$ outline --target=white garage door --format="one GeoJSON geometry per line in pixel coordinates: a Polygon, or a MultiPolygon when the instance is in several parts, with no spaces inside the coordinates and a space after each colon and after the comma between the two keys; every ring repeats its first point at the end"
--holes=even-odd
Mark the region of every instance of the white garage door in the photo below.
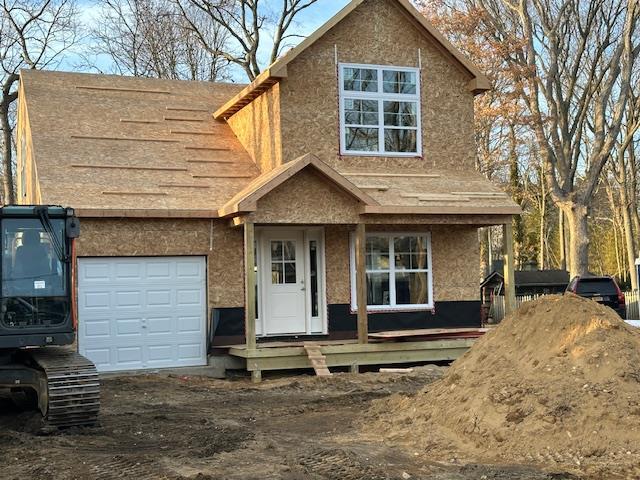
{"type": "Polygon", "coordinates": [[[78,258],[78,269],[79,351],[95,363],[99,371],[112,371],[206,365],[206,270],[204,257],[119,257],[115,258],[78,258]]]}

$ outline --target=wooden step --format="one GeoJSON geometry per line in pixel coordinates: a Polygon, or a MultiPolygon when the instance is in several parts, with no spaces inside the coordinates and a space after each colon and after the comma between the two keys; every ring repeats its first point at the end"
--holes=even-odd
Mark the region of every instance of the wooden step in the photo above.
{"type": "Polygon", "coordinates": [[[326,356],[322,354],[320,346],[316,344],[312,343],[304,343],[304,348],[306,352],[310,362],[317,376],[331,376],[332,374],[329,370],[326,364],[326,356]]]}

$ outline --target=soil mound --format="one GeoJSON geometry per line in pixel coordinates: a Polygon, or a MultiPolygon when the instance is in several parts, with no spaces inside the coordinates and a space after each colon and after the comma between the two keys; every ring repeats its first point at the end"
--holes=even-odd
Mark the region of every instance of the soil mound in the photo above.
{"type": "Polygon", "coordinates": [[[526,304],[478,341],[464,356],[454,362],[444,377],[414,396],[396,396],[376,402],[373,409],[375,431],[391,441],[410,443],[424,452],[441,458],[444,453],[488,460],[542,463],[593,474],[595,478],[616,478],[616,472],[626,478],[640,478],[640,330],[627,325],[611,309],[574,295],[545,297],[526,304]]]}

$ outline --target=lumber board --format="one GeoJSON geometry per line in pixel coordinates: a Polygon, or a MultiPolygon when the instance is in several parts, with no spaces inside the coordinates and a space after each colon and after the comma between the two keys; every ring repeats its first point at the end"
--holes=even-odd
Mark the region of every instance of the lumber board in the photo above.
{"type": "Polygon", "coordinates": [[[347,176],[366,177],[380,177],[382,178],[386,177],[397,178],[401,177],[410,178],[439,178],[442,176],[439,174],[417,173],[397,173],[375,172],[346,172],[341,175],[347,176]]]}
{"type": "Polygon", "coordinates": [[[117,165],[109,164],[72,164],[71,167],[76,168],[85,168],[106,169],[129,170],[161,171],[180,171],[185,172],[189,170],[184,167],[172,167],[150,166],[117,165]]]}
{"type": "Polygon", "coordinates": [[[484,328],[436,328],[434,329],[419,329],[409,330],[387,331],[371,333],[369,335],[370,338],[381,339],[395,339],[411,337],[421,337],[438,336],[440,337],[448,335],[455,336],[463,334],[473,334],[482,335],[488,330],[484,328]]]}
{"type": "Polygon", "coordinates": [[[255,264],[255,228],[253,223],[247,222],[244,226],[244,242],[243,246],[244,254],[245,300],[245,321],[246,343],[246,349],[250,352],[256,348],[256,310],[255,306],[256,298],[256,274],[254,266],[255,264]]]}
{"type": "Polygon", "coordinates": [[[121,117],[120,122],[125,123],[146,124],[155,124],[159,123],[159,120],[155,120],[135,119],[126,119],[122,118],[121,117]]]}
{"type": "Polygon", "coordinates": [[[122,137],[106,136],[84,135],[72,135],[69,137],[73,139],[96,140],[119,141],[153,142],[164,143],[179,143],[179,140],[164,138],[137,137],[122,137]]]}
{"type": "Polygon", "coordinates": [[[158,94],[169,95],[172,93],[167,90],[152,89],[132,88],[101,86],[81,85],[77,85],[75,89],[88,90],[105,91],[122,92],[143,93],[158,94]]]}
{"type": "Polygon", "coordinates": [[[165,196],[168,194],[165,192],[160,192],[138,191],[102,191],[101,193],[104,195],[130,195],[153,196],[165,196]]]}
{"type": "Polygon", "coordinates": [[[207,113],[210,112],[206,109],[194,107],[178,107],[168,106],[167,105],[166,110],[171,111],[176,111],[197,112],[203,112],[207,113]]]}
{"type": "MultiPolygon", "coordinates": [[[[323,345],[322,350],[325,356],[351,354],[356,356],[360,354],[385,354],[391,352],[404,352],[418,350],[444,350],[470,347],[476,339],[464,338],[454,338],[450,339],[424,340],[401,342],[367,343],[368,344],[350,343],[323,345]]],[[[268,348],[259,343],[256,349],[249,351],[245,345],[233,346],[229,348],[229,354],[240,357],[253,359],[260,358],[291,357],[304,356],[306,359],[306,352],[302,346],[268,348]]]]}

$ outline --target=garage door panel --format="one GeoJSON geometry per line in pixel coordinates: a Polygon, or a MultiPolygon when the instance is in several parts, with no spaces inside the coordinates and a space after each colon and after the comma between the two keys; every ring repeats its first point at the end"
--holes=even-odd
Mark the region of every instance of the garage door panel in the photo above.
{"type": "Polygon", "coordinates": [[[143,329],[142,325],[143,323],[141,318],[115,318],[115,335],[122,337],[129,337],[133,336],[142,337],[143,329]]]}
{"type": "Polygon", "coordinates": [[[177,327],[178,333],[184,334],[193,333],[198,334],[202,332],[202,327],[199,316],[179,316],[177,323],[177,327]]]}
{"type": "Polygon", "coordinates": [[[84,350],[83,354],[90,358],[99,370],[104,371],[110,370],[112,362],[111,350],[108,348],[88,348],[84,350]]]}
{"type": "Polygon", "coordinates": [[[121,366],[136,366],[142,363],[143,357],[143,348],[140,346],[129,346],[127,347],[116,347],[116,363],[121,366]]]}
{"type": "Polygon", "coordinates": [[[84,330],[84,336],[89,339],[92,338],[107,338],[111,336],[111,327],[110,323],[108,319],[96,320],[91,319],[86,321],[83,326],[84,330]]]}
{"type": "Polygon", "coordinates": [[[198,343],[192,343],[190,344],[184,344],[178,345],[178,355],[180,359],[188,360],[189,359],[195,359],[200,358],[203,353],[202,350],[202,346],[198,343]]]}
{"type": "Polygon", "coordinates": [[[204,275],[203,269],[203,265],[197,261],[191,260],[183,260],[176,263],[176,278],[179,280],[190,280],[202,278],[204,275]]]}
{"type": "Polygon", "coordinates": [[[125,281],[142,280],[142,270],[143,266],[138,261],[134,260],[135,261],[117,261],[114,266],[115,272],[114,270],[115,280],[121,280],[125,281]]]}
{"type": "Polygon", "coordinates": [[[178,307],[200,307],[204,300],[202,297],[202,291],[198,289],[181,289],[183,288],[177,290],[177,295],[176,302],[178,307]]]}
{"type": "Polygon", "coordinates": [[[146,278],[150,280],[166,280],[171,279],[172,275],[171,276],[172,264],[167,261],[153,261],[146,264],[146,278]]]}
{"type": "Polygon", "coordinates": [[[161,345],[153,345],[149,346],[147,350],[148,354],[148,362],[163,362],[170,358],[177,360],[175,357],[175,346],[171,344],[163,344],[161,345]]]}
{"type": "Polygon", "coordinates": [[[174,317],[148,317],[147,322],[148,335],[158,335],[167,334],[172,335],[174,332],[174,327],[176,322],[174,317]]]}
{"type": "Polygon", "coordinates": [[[108,291],[93,291],[79,295],[79,306],[80,308],[96,310],[105,309],[107,310],[110,309],[110,295],[108,291]]]}
{"type": "Polygon", "coordinates": [[[80,258],[78,263],[80,351],[94,362],[100,371],[108,371],[202,365],[206,364],[206,266],[204,257],[133,257],[129,258],[80,258]]]}
{"type": "Polygon", "coordinates": [[[145,301],[147,307],[166,307],[171,306],[175,304],[175,298],[171,289],[167,289],[163,290],[154,289],[152,290],[147,290],[145,293],[146,303],[145,301]]]}
{"type": "Polygon", "coordinates": [[[85,270],[83,273],[83,278],[85,282],[102,282],[110,280],[111,276],[110,270],[110,265],[106,262],[97,262],[86,266],[85,270]]]}

